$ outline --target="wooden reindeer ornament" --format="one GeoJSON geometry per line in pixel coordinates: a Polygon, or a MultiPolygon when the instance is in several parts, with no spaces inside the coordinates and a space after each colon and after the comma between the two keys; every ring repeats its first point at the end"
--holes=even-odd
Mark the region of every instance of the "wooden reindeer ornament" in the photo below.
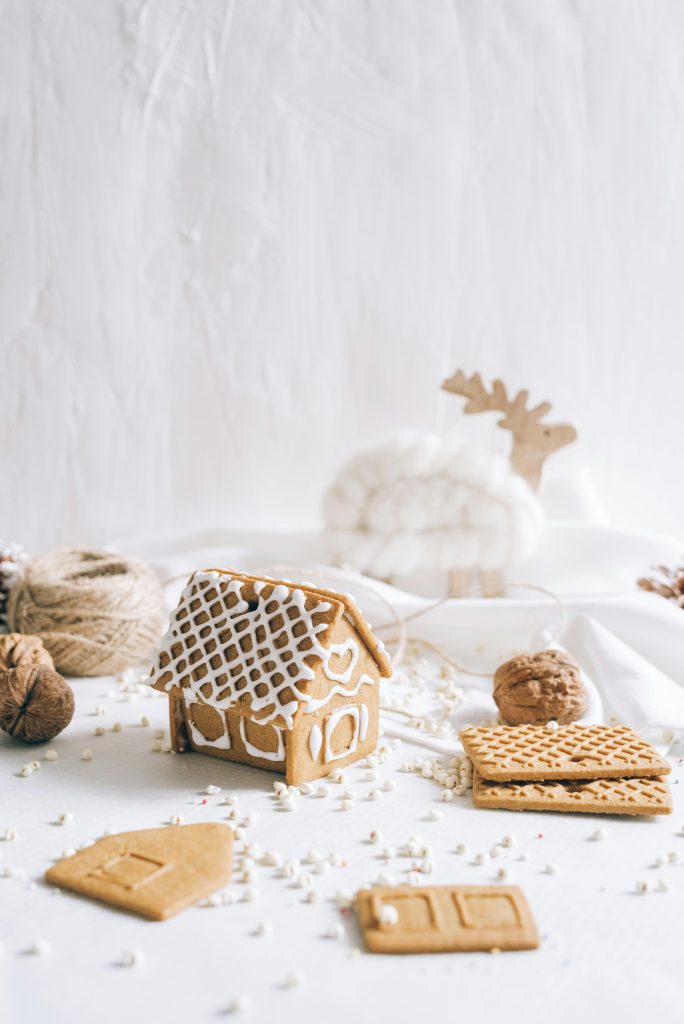
{"type": "Polygon", "coordinates": [[[516,472],[525,479],[533,491],[538,491],[543,463],[554,451],[573,442],[578,434],[571,424],[558,424],[550,425],[540,422],[552,408],[550,403],[544,402],[531,409],[527,409],[529,391],[521,390],[513,399],[509,398],[504,383],[498,379],[494,380],[491,392],[487,391],[478,372],[469,378],[459,369],[453,376],[443,382],[442,389],[469,399],[464,408],[465,413],[477,413],[487,411],[496,411],[504,414],[497,425],[512,432],[513,438],[511,462],[516,472]]]}
{"type": "MultiPolygon", "coordinates": [[[[491,391],[486,390],[479,372],[468,377],[459,369],[454,375],[443,382],[442,389],[466,398],[465,412],[470,414],[491,411],[503,413],[497,425],[512,432],[513,440],[510,463],[515,472],[525,480],[533,492],[538,491],[544,462],[554,451],[573,442],[578,434],[571,424],[547,424],[542,421],[552,407],[549,402],[543,402],[531,409],[527,407],[529,392],[523,389],[511,400],[503,382],[499,379],[494,380],[491,391]]],[[[478,572],[484,596],[500,596],[503,592],[503,577],[499,570],[478,572]]],[[[451,596],[463,596],[467,593],[471,574],[460,570],[453,570],[449,575],[449,591],[451,596]]]]}

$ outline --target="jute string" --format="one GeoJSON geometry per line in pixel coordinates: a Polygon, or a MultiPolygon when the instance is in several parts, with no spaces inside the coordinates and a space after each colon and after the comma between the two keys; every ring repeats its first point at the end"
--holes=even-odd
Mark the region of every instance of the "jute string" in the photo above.
{"type": "Polygon", "coordinates": [[[113,674],[149,660],[156,650],[167,619],[161,585],[153,569],[139,560],[105,552],[76,549],[63,549],[29,560],[10,594],[8,617],[10,629],[14,632],[38,635],[52,656],[57,669],[69,675],[95,676],[113,674]]]}

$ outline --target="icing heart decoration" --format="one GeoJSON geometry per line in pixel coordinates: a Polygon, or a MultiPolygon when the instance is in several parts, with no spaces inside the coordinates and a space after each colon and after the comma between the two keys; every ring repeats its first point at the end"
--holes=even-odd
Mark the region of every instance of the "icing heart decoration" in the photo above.
{"type": "Polygon", "coordinates": [[[341,682],[347,682],[350,680],[358,659],[358,646],[355,640],[349,638],[342,643],[330,645],[330,654],[326,664],[324,664],[324,673],[329,679],[341,682]],[[336,671],[332,666],[333,658],[336,658],[338,664],[343,663],[347,654],[350,656],[345,668],[336,671]]]}

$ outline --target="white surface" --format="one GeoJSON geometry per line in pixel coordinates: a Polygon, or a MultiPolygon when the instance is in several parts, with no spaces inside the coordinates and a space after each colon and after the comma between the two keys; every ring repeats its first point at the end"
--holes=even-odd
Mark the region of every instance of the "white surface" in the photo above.
{"type": "MultiPolygon", "coordinates": [[[[0,929],[5,948],[0,964],[0,1019],[11,1024],[73,1024],[158,1019],[174,1023],[216,1020],[240,992],[253,998],[252,1020],[295,1022],[323,1019],[332,1024],[379,1019],[409,1024],[417,1019],[440,1020],[454,1010],[462,1019],[575,1022],[609,1016],[626,1024],[673,1016],[684,999],[680,946],[684,866],[683,746],[677,741],[672,750],[675,815],[653,820],[480,811],[466,797],[442,804],[438,785],[398,769],[415,754],[432,757],[430,750],[405,743],[375,781],[364,780],[365,768],[350,767],[346,786],[331,785],[329,798],[301,797],[295,814],[278,809],[270,796],[274,775],[200,756],[151,753],[152,730],[167,724],[166,699],[125,700],[120,689],[104,679],[75,682],[78,714],[66,732],[51,744],[61,753],[58,762],[45,762],[44,747],[28,749],[0,736],[0,836],[9,825],[19,830],[16,842],[0,842],[0,867],[24,867],[27,879],[0,878],[0,929]],[[248,831],[249,840],[299,859],[310,849],[342,853],[348,864],[314,877],[322,901],[312,906],[272,868],[259,867],[259,901],[210,909],[194,908],[167,923],[147,923],[67,894],[51,895],[40,880],[53,858],[102,832],[160,825],[179,812],[187,822],[223,819],[229,810],[220,803],[226,793],[238,793],[240,809],[261,816],[248,831]],[[400,857],[384,864],[380,848],[399,844],[416,834],[434,848],[435,871],[425,881],[489,883],[502,863],[527,894],[543,936],[540,951],[492,957],[488,954],[394,958],[351,954],[360,942],[353,919],[346,919],[343,940],[322,937],[340,917],[332,898],[337,890],[374,882],[382,870],[401,880],[412,861],[400,857]],[[507,833],[518,839],[506,859],[472,865],[474,853],[486,852],[507,833]],[[147,966],[138,970],[116,966],[122,952],[143,949],[147,966]],[[634,894],[639,879],[654,886],[661,876],[671,881],[670,893],[634,894]],[[390,777],[398,787],[375,802],[366,798],[368,791],[390,777]],[[348,785],[358,793],[353,811],[341,811],[339,795],[348,785]],[[24,952],[38,939],[48,939],[53,952],[40,958],[24,952]],[[303,988],[285,991],[281,980],[296,970],[305,976],[303,988]],[[26,779],[16,773],[33,756],[44,764],[26,779]],[[275,927],[271,938],[254,937],[255,926],[268,919],[275,927]],[[680,863],[655,869],[655,858],[676,851],[680,863]],[[200,803],[208,784],[223,786],[223,792],[200,803]],[[374,827],[385,835],[378,847],[366,842],[374,827]],[[588,839],[601,824],[609,833],[602,843],[588,839]],[[64,810],[75,814],[64,828],[53,823],[64,810]],[[469,856],[452,852],[458,841],[469,843],[469,856]],[[426,820],[433,807],[444,811],[441,821],[426,820]],[[92,762],[79,759],[85,746],[95,751],[92,762]],[[544,873],[547,863],[560,867],[557,875],[544,873]],[[100,724],[108,728],[103,738],[92,735],[100,724]],[[97,704],[108,708],[105,716],[94,715],[97,704]]],[[[581,577],[598,548],[604,551],[600,592],[563,599],[569,613],[588,612],[622,640],[591,663],[601,698],[610,708],[610,692],[620,688],[620,664],[642,674],[642,686],[649,686],[649,665],[656,665],[682,688],[682,613],[647,594],[627,594],[621,574],[631,557],[659,558],[664,543],[642,538],[582,527],[555,539],[581,577]],[[625,657],[625,642],[648,662],[625,657]]],[[[455,601],[414,622],[411,633],[430,636],[454,653],[492,663],[554,619],[548,600],[455,601]]],[[[203,536],[165,549],[142,548],[168,575],[202,563],[211,546],[217,562],[249,567],[265,558],[292,557],[298,538],[203,536]]],[[[456,708],[454,724],[492,713],[489,684],[483,679],[466,689],[467,704],[456,708]]],[[[383,591],[404,614],[424,602],[386,587],[383,591]]],[[[378,600],[357,585],[350,588],[378,622],[378,600]]],[[[315,549],[300,536],[299,558],[315,549]]],[[[563,590],[563,575],[548,580],[563,590]]],[[[573,650],[590,644],[580,635],[573,650]]]]}
{"type": "Polygon", "coordinates": [[[550,465],[589,464],[615,522],[679,534],[684,497],[680,426],[683,335],[684,8],[678,0],[491,0],[344,0],[205,0],[60,0],[3,0],[0,40],[0,231],[3,241],[0,257],[0,470],[3,480],[2,532],[38,551],[59,542],[100,543],[125,534],[216,524],[298,525],[317,517],[320,494],[341,460],[367,439],[399,427],[438,429],[458,419],[461,401],[437,391],[440,379],[461,364],[555,401],[557,417],[577,421],[581,440],[550,465]]]}

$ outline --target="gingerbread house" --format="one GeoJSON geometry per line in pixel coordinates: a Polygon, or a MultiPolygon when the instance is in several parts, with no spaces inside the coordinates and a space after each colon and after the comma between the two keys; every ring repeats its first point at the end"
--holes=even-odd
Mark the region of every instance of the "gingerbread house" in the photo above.
{"type": "Polygon", "coordinates": [[[208,569],[193,573],[181,596],[151,673],[151,686],[169,695],[172,746],[179,753],[187,749],[284,773],[289,785],[317,779],[374,751],[378,736],[379,679],[391,676],[390,660],[351,597],[306,584],[247,575],[223,569],[208,569]]]}

